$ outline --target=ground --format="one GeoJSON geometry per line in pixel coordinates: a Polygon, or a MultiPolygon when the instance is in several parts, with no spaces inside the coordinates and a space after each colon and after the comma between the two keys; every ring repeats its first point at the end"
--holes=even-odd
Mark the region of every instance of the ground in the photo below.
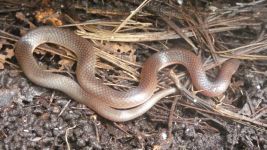
{"type": "MultiPolygon", "coordinates": [[[[46,0],[33,2],[26,0],[22,2],[16,1],[1,1],[0,12],[1,17],[0,28],[0,143],[0,149],[267,149],[267,127],[266,112],[267,108],[266,51],[266,10],[267,5],[265,1],[205,1],[185,1],[179,4],[175,1],[156,3],[162,1],[153,1],[141,10],[135,10],[143,1],[89,1],[83,0],[75,1],[60,1],[46,0]],[[189,100],[195,96],[190,83],[190,78],[183,78],[182,82],[186,87],[185,91],[180,92],[164,98],[145,114],[128,122],[116,123],[103,118],[86,106],[77,102],[61,92],[39,86],[30,81],[23,73],[14,55],[15,44],[18,39],[30,30],[43,25],[63,26],[72,25],[68,28],[74,32],[78,29],[80,35],[93,41],[96,47],[100,49],[97,53],[98,58],[96,76],[115,89],[120,90],[128,90],[137,85],[142,64],[152,53],[178,45],[186,48],[197,47],[201,50],[197,51],[206,61],[212,55],[221,64],[224,60],[221,55],[212,52],[219,49],[240,49],[229,56],[237,57],[233,54],[246,54],[250,53],[254,55],[243,55],[238,57],[241,61],[241,65],[232,78],[230,86],[223,96],[212,99],[197,93],[199,104],[189,100]],[[112,38],[108,35],[118,27],[125,18],[130,15],[130,9],[138,12],[130,21],[129,26],[123,27],[119,33],[123,33],[121,38],[115,34],[112,38]],[[78,24],[89,20],[93,25],[83,26],[78,24]],[[144,33],[155,31],[157,36],[148,36],[144,33]],[[206,102],[211,102],[214,109],[210,109],[206,102]],[[166,15],[173,20],[165,20],[162,14],[166,15]],[[179,28],[183,28],[184,35],[179,33],[179,28]],[[84,33],[82,29],[86,29],[89,33],[84,33]],[[188,89],[189,95],[185,94],[188,89]]],[[[63,74],[75,78],[76,58],[73,54],[61,52],[62,48],[52,45],[46,45],[34,52],[35,57],[44,68],[48,68],[54,72],[63,74]]],[[[167,88],[174,85],[169,73],[174,67],[172,66],[159,73],[159,89],[167,88]]],[[[214,77],[218,69],[208,70],[209,75],[214,77]]],[[[186,69],[180,66],[174,71],[181,70],[186,73],[186,69]]],[[[208,64],[207,68],[217,63],[208,64]]]]}

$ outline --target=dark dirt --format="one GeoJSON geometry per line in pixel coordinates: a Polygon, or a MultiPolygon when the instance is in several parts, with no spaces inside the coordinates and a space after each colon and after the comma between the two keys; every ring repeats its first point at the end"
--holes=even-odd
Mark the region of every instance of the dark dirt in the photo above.
{"type": "MultiPolygon", "coordinates": [[[[37,86],[27,79],[20,70],[5,63],[4,69],[0,70],[0,149],[67,149],[68,145],[73,149],[152,149],[156,150],[159,149],[267,149],[267,133],[266,128],[247,123],[235,121],[228,118],[214,115],[202,112],[180,105],[179,103],[184,104],[187,98],[180,98],[174,112],[177,117],[173,122],[171,131],[169,131],[168,122],[168,117],[173,98],[166,98],[159,103],[147,113],[131,121],[124,123],[114,123],[100,117],[87,107],[72,100],[63,93],[37,86]]],[[[239,113],[248,116],[257,110],[249,111],[252,106],[260,106],[256,108],[266,109],[267,105],[267,99],[266,60],[261,61],[243,61],[239,71],[234,75],[233,80],[237,88],[232,87],[227,91],[229,96],[236,94],[235,99],[227,98],[225,103],[229,105],[229,109],[239,108],[239,113]]],[[[67,7],[78,3],[87,4],[90,6],[102,6],[102,2],[97,0],[88,3],[84,0],[75,2],[48,1],[36,2],[32,8],[33,2],[25,1],[22,6],[18,1],[10,2],[0,0],[0,3],[4,3],[8,7],[0,6],[0,15],[6,17],[6,19],[2,19],[0,24],[1,30],[8,31],[13,34],[19,36],[23,29],[29,27],[29,24],[15,18],[16,12],[23,12],[27,18],[36,25],[41,26],[33,17],[32,12],[41,9],[38,7],[52,7],[56,10],[64,10],[60,13],[67,13],[73,14],[73,9],[67,7]]],[[[77,11],[75,15],[81,22],[86,18],[97,18],[97,14],[89,16],[82,11],[77,11]]],[[[0,54],[3,54],[7,47],[13,48],[15,42],[9,41],[1,47],[0,54]]],[[[128,3],[116,2],[111,4],[107,2],[107,8],[113,8],[115,4],[119,6],[128,6],[128,3]]],[[[228,3],[221,1],[216,1],[216,7],[234,5],[232,1],[228,3]]],[[[262,122],[266,123],[266,113],[259,118],[262,122]]],[[[204,0],[194,5],[207,5],[206,0],[204,0]]],[[[10,61],[16,64],[14,56],[10,61]]],[[[143,53],[148,51],[143,51],[140,53],[148,57],[143,53]]],[[[130,9],[135,7],[129,4],[130,9]]],[[[228,40],[228,43],[232,41],[233,43],[237,41],[228,40]]],[[[260,54],[266,55],[266,51],[260,54]]],[[[45,56],[50,60],[51,56],[45,56]]]]}

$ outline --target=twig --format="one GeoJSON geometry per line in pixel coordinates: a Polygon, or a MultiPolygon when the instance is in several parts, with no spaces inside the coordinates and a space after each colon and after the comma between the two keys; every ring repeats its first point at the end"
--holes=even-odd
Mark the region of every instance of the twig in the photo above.
{"type": "Polygon", "coordinates": [[[94,121],[93,119],[93,123],[95,128],[96,138],[99,143],[100,141],[99,132],[97,126],[98,124],[99,126],[99,123],[96,118],[94,121]]]}
{"type": "Polygon", "coordinates": [[[129,136],[129,135],[132,136],[124,127],[120,127],[124,125],[122,123],[121,125],[115,122],[113,122],[114,127],[115,126],[120,130],[129,136]]]}
{"type": "Polygon", "coordinates": [[[61,116],[61,115],[65,110],[70,103],[71,101],[70,99],[65,106],[63,108],[59,114],[58,117],[61,116]]]}
{"type": "Polygon", "coordinates": [[[67,149],[70,150],[71,150],[71,147],[68,141],[68,136],[69,130],[71,130],[75,128],[76,128],[77,125],[74,125],[74,126],[66,129],[65,138],[66,143],[67,145],[67,149]]]}
{"type": "Polygon", "coordinates": [[[8,64],[13,67],[17,69],[19,68],[19,66],[15,64],[13,64],[13,63],[8,61],[1,58],[0,57],[0,62],[4,64],[4,63],[8,64]]]}
{"type": "Polygon", "coordinates": [[[19,11],[23,8],[12,8],[14,9],[10,8],[8,9],[6,9],[0,10],[0,14],[5,13],[14,12],[19,11]]]}
{"type": "MultiPolygon", "coordinates": [[[[79,30],[77,30],[77,34],[85,38],[97,40],[113,41],[122,42],[138,42],[157,41],[165,40],[178,39],[182,37],[174,31],[166,31],[152,32],[148,32],[128,33],[110,33],[110,31],[108,30],[101,29],[101,32],[86,32],[79,30]]],[[[235,25],[235,26],[224,27],[220,27],[209,29],[208,33],[209,32],[212,33],[216,33],[226,31],[236,30],[239,29],[244,28],[244,26],[235,25]]],[[[193,32],[187,31],[186,28],[184,32],[185,36],[190,37],[194,36],[193,32]]]]}
{"type": "Polygon", "coordinates": [[[168,138],[169,140],[173,138],[172,133],[173,119],[174,113],[176,106],[176,105],[178,101],[178,97],[176,97],[173,102],[171,108],[169,116],[168,127],[168,138]]]}
{"type": "Polygon", "coordinates": [[[186,41],[187,41],[187,43],[191,45],[194,50],[197,50],[197,48],[193,42],[192,43],[191,39],[189,39],[181,29],[172,21],[166,17],[162,15],[160,17],[178,34],[186,41]]]}
{"type": "Polygon", "coordinates": [[[254,120],[245,116],[243,116],[225,109],[210,102],[211,101],[207,102],[207,101],[200,98],[195,95],[194,95],[184,87],[182,85],[180,82],[180,80],[176,77],[174,72],[172,70],[170,73],[170,77],[172,78],[176,85],[179,90],[190,100],[195,104],[196,104],[207,109],[209,109],[217,112],[224,115],[224,117],[226,117],[234,119],[235,121],[239,121],[241,120],[249,122],[257,125],[262,126],[267,128],[267,124],[254,120]]]}
{"type": "Polygon", "coordinates": [[[251,119],[255,120],[261,117],[265,114],[267,113],[267,107],[266,106],[264,107],[259,110],[252,116],[253,118],[251,119]]]}
{"type": "Polygon", "coordinates": [[[215,53],[219,53],[221,57],[218,57],[217,62],[218,63],[210,62],[208,63],[204,66],[205,70],[208,70],[215,67],[232,58],[241,56],[247,54],[253,53],[257,53],[263,51],[267,49],[267,45],[266,43],[267,39],[256,43],[253,43],[239,47],[234,49],[229,49],[231,50],[224,51],[225,54],[220,54],[224,52],[217,52],[215,53]],[[226,56],[227,52],[232,52],[231,55],[227,54],[226,56]]]}
{"type": "Polygon", "coordinates": [[[52,103],[55,95],[55,91],[53,91],[49,101],[49,107],[52,103]]]}
{"type": "Polygon", "coordinates": [[[120,24],[114,32],[115,33],[116,33],[122,28],[126,25],[124,24],[127,24],[128,21],[140,10],[147,4],[152,0],[145,0],[133,11],[132,11],[130,15],[120,24]]]}
{"type": "Polygon", "coordinates": [[[246,102],[248,105],[249,109],[251,112],[251,114],[255,114],[255,109],[252,103],[252,101],[250,97],[251,96],[249,96],[247,91],[245,91],[246,101],[246,102]]]}

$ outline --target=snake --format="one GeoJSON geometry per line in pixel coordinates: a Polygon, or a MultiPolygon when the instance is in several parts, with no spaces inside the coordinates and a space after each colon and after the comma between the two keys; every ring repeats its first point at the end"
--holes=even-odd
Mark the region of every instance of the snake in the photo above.
{"type": "Polygon", "coordinates": [[[18,40],[15,47],[15,56],[20,66],[26,77],[36,84],[44,87],[61,91],[73,99],[85,105],[93,110],[101,116],[109,120],[118,122],[129,121],[143,114],[147,111],[158,101],[162,98],[177,91],[176,88],[171,88],[157,92],[155,92],[157,88],[157,73],[162,69],[170,65],[179,64],[184,66],[188,71],[194,87],[202,94],[209,97],[219,96],[225,92],[230,84],[232,75],[236,72],[240,64],[240,61],[236,59],[231,59],[223,63],[217,76],[215,79],[211,80],[206,74],[201,58],[191,51],[186,49],[182,49],[177,47],[155,53],[146,60],[142,67],[139,84],[134,88],[127,91],[118,91],[104,84],[101,80],[97,79],[95,75],[96,69],[96,52],[93,47],[93,43],[75,34],[74,32],[67,29],[47,26],[43,26],[30,31],[18,40]],[[43,43],[52,43],[67,48],[77,56],[77,64],[76,73],[77,81],[74,80],[64,75],[50,72],[39,66],[33,55],[34,50],[43,43]]]}

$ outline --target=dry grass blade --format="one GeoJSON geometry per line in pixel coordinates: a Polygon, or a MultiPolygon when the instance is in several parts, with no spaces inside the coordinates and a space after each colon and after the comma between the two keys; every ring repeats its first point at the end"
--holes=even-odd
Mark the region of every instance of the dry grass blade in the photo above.
{"type": "Polygon", "coordinates": [[[133,76],[136,81],[139,75],[139,73],[132,67],[130,67],[130,65],[134,65],[137,66],[136,64],[129,62],[125,60],[119,58],[106,52],[102,51],[99,49],[95,48],[96,52],[97,51],[96,55],[101,58],[107,61],[108,61],[118,67],[130,73],[132,78],[133,76]]]}
{"type": "Polygon", "coordinates": [[[144,0],[143,3],[142,3],[132,12],[131,13],[119,26],[115,29],[114,33],[116,33],[127,24],[128,21],[140,10],[147,4],[152,0],[144,0]]]}
{"type": "Polygon", "coordinates": [[[266,124],[262,122],[257,121],[252,118],[247,117],[243,115],[238,114],[223,108],[218,105],[215,104],[210,101],[204,100],[194,95],[183,86],[180,82],[179,78],[171,71],[171,73],[170,75],[173,80],[175,83],[177,88],[190,100],[195,104],[199,106],[207,109],[212,110],[221,114],[226,117],[231,118],[237,121],[243,120],[266,128],[267,126],[267,124],[266,124]]]}
{"type": "MultiPolygon", "coordinates": [[[[182,37],[179,35],[174,31],[169,31],[149,32],[129,33],[112,33],[108,30],[101,29],[101,30],[93,32],[86,32],[79,30],[76,31],[76,33],[84,38],[96,40],[107,41],[126,42],[141,42],[156,41],[169,40],[174,39],[178,39],[182,37]]],[[[216,33],[226,31],[234,30],[239,29],[244,27],[238,26],[231,26],[229,27],[220,27],[212,29],[209,29],[209,32],[212,33],[216,33]]],[[[186,33],[184,33],[187,37],[191,37],[195,35],[194,34],[186,29],[181,29],[186,33]]]]}

